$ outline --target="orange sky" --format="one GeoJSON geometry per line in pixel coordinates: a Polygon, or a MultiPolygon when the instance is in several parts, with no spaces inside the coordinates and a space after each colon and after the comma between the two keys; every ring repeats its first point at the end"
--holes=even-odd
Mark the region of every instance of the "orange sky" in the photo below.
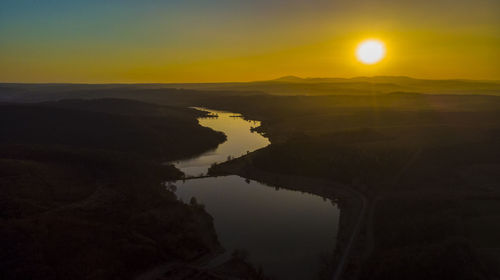
{"type": "Polygon", "coordinates": [[[419,1],[399,0],[360,1],[292,0],[265,0],[245,1],[241,0],[137,1],[122,0],[98,1],[50,1],[6,0],[0,3],[0,82],[80,82],[95,83],[118,82],[207,82],[265,80],[287,75],[307,77],[349,77],[363,75],[402,75],[425,78],[500,79],[500,1],[493,0],[419,1]],[[356,61],[354,53],[356,45],[365,38],[378,38],[387,44],[387,56],[380,64],[364,65],[356,61]]]}

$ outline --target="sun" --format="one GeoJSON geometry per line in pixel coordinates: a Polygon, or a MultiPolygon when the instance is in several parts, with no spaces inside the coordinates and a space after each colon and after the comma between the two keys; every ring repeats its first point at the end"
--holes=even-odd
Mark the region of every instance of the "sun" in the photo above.
{"type": "Polygon", "coordinates": [[[362,63],[367,64],[374,64],[379,62],[385,57],[386,51],[385,45],[382,41],[374,39],[370,39],[362,42],[357,46],[356,52],[356,56],[358,60],[362,63]]]}

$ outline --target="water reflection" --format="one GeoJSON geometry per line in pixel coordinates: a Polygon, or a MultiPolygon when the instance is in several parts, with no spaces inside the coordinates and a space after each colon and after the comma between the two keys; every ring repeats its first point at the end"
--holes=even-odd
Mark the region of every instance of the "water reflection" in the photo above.
{"type": "Polygon", "coordinates": [[[198,176],[207,172],[211,164],[216,163],[224,162],[230,157],[238,157],[247,153],[266,146],[270,144],[268,139],[257,133],[252,132],[250,128],[260,126],[260,122],[256,121],[247,121],[240,117],[240,115],[229,112],[220,111],[201,108],[196,109],[207,111],[218,116],[217,118],[210,117],[208,118],[198,118],[200,125],[214,129],[225,133],[227,137],[227,141],[221,144],[214,150],[203,154],[195,158],[181,161],[175,163],[176,167],[185,173],[187,177],[192,176],[198,176]]]}
{"type": "Polygon", "coordinates": [[[214,223],[220,241],[227,253],[214,260],[214,264],[225,261],[234,249],[245,249],[249,254],[249,260],[257,267],[261,266],[265,274],[269,276],[274,276],[278,279],[314,279],[319,272],[320,254],[334,249],[338,225],[339,209],[329,201],[317,196],[284,189],[277,189],[237,176],[227,176],[223,177],[196,179],[177,183],[177,196],[188,203],[192,196],[200,203],[204,204],[208,213],[214,217],[214,223]]]}
{"type": "MultiPolygon", "coordinates": [[[[224,177],[194,179],[167,185],[182,201],[189,202],[193,196],[199,203],[204,204],[208,213],[214,217],[215,228],[220,242],[227,252],[213,260],[209,265],[214,266],[227,260],[235,249],[242,249],[249,253],[249,261],[257,267],[261,266],[266,276],[273,276],[277,279],[315,279],[320,269],[320,255],[334,250],[338,226],[339,210],[335,203],[318,196],[267,186],[254,181],[236,176],[226,176],[224,177]]],[[[213,151],[205,153],[195,158],[176,162],[176,166],[184,172],[187,177],[205,174],[212,164],[226,161],[228,157],[237,157],[270,144],[268,139],[257,133],[252,133],[250,128],[260,126],[259,122],[246,121],[233,113],[202,109],[218,116],[217,118],[205,118],[199,119],[200,124],[225,133],[228,139],[213,151]]]]}

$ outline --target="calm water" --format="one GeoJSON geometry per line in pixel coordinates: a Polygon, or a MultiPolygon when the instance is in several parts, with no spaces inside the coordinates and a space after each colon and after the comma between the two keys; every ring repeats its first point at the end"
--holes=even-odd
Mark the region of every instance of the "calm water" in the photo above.
{"type": "MultiPolygon", "coordinates": [[[[284,189],[277,189],[237,176],[226,176],[224,177],[194,179],[176,183],[178,197],[187,203],[193,196],[206,207],[207,212],[213,216],[216,230],[220,241],[227,252],[214,260],[210,265],[215,265],[226,260],[234,249],[243,249],[249,253],[249,259],[256,267],[261,266],[265,274],[280,279],[316,279],[320,265],[320,253],[330,252],[334,249],[338,224],[339,210],[333,203],[318,196],[284,189]]],[[[258,126],[259,122],[249,122],[239,118],[234,118],[232,113],[207,110],[220,116],[216,119],[200,119],[201,124],[225,133],[229,139],[214,151],[204,154],[197,158],[179,162],[177,166],[189,175],[198,175],[205,172],[212,163],[225,161],[229,155],[235,157],[268,145],[269,141],[259,134],[250,132],[251,126],[258,126]]]]}
{"type": "Polygon", "coordinates": [[[215,150],[207,152],[195,158],[181,161],[175,163],[176,167],[183,171],[188,176],[198,176],[207,172],[211,164],[216,163],[225,162],[229,157],[238,157],[247,153],[266,146],[270,144],[269,140],[258,133],[251,133],[250,128],[260,126],[260,122],[256,121],[247,121],[241,118],[241,115],[229,112],[220,111],[197,108],[198,109],[209,112],[218,116],[217,118],[198,118],[200,125],[211,128],[214,130],[224,132],[227,137],[227,141],[219,145],[215,150]]]}

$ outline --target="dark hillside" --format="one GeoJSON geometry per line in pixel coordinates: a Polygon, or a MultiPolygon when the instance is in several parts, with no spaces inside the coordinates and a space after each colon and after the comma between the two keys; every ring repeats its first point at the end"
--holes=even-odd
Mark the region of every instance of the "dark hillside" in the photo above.
{"type": "Polygon", "coordinates": [[[183,174],[172,166],[161,164],[165,160],[172,160],[202,152],[215,147],[224,140],[224,135],[198,125],[196,119],[201,113],[190,109],[172,108],[125,100],[72,101],[27,105],[0,104],[0,241],[0,279],[133,279],[135,275],[157,264],[172,262],[186,262],[215,252],[220,249],[211,216],[199,205],[180,202],[164,183],[182,178],[183,174]]]}
{"type": "Polygon", "coordinates": [[[476,279],[498,279],[499,247],[498,231],[500,187],[500,98],[495,96],[447,95],[428,95],[404,93],[394,93],[380,96],[278,97],[236,97],[211,101],[212,107],[237,110],[249,118],[263,120],[262,126],[258,130],[270,136],[273,144],[249,156],[248,165],[273,174],[295,175],[341,182],[363,193],[368,202],[364,226],[357,243],[359,251],[352,261],[361,260],[359,264],[345,270],[344,279],[476,279]]]}
{"type": "Polygon", "coordinates": [[[79,101],[48,103],[41,105],[0,105],[0,142],[14,144],[36,144],[54,146],[76,147],[117,151],[131,153],[141,156],[165,160],[171,160],[191,156],[209,149],[214,148],[225,139],[224,135],[198,125],[195,117],[201,115],[192,109],[184,111],[131,101],[110,100],[106,101],[79,101]]]}

